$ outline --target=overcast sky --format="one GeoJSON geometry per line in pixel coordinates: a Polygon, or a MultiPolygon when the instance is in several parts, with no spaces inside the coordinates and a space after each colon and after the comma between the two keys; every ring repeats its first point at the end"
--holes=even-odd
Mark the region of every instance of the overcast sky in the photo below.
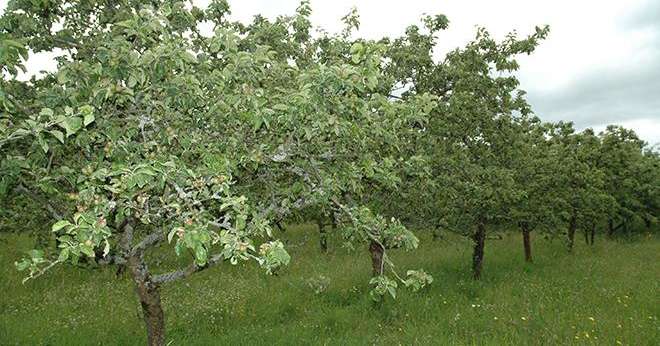
{"type": "MultiPolygon", "coordinates": [[[[422,14],[446,14],[450,21],[450,28],[441,34],[438,56],[463,44],[473,37],[477,25],[485,27],[498,38],[513,30],[523,35],[531,33],[535,25],[550,24],[550,35],[532,55],[520,58],[521,68],[518,75],[535,112],[545,121],[570,120],[580,129],[591,127],[600,132],[606,124],[619,124],[633,129],[650,144],[660,143],[660,0],[629,0],[623,1],[589,0],[564,0],[542,1],[516,0],[417,0],[397,1],[375,0],[312,0],[314,24],[332,32],[341,30],[341,19],[353,6],[358,9],[361,19],[360,36],[370,38],[401,35],[407,26],[418,21],[422,14]]],[[[258,13],[270,18],[294,12],[300,0],[230,0],[233,18],[248,21],[258,13]]],[[[42,56],[29,61],[30,71],[51,67],[42,56]]],[[[195,0],[201,7],[209,1],[195,0]]]]}

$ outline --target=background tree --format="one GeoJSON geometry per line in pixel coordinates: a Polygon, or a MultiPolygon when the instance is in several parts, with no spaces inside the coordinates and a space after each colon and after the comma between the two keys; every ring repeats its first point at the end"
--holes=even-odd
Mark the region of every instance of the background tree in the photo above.
{"type": "Polygon", "coordinates": [[[547,36],[548,28],[538,28],[534,34],[524,39],[518,39],[512,34],[499,44],[483,29],[479,29],[475,40],[468,44],[466,48],[452,51],[435,71],[432,80],[445,81],[445,87],[435,87],[443,94],[437,95],[442,99],[429,126],[430,135],[437,144],[430,160],[439,164],[434,170],[439,190],[436,195],[445,200],[442,204],[447,212],[445,218],[452,229],[467,232],[474,242],[472,270],[475,280],[481,277],[485,241],[488,227],[511,221],[509,216],[511,206],[519,197],[519,193],[515,188],[512,166],[516,153],[513,149],[517,133],[514,121],[516,114],[528,115],[530,111],[521,91],[517,91],[518,81],[512,74],[518,67],[514,57],[519,54],[532,52],[540,40],[547,36]]]}
{"type": "Polygon", "coordinates": [[[558,188],[562,182],[557,167],[559,151],[553,150],[552,142],[548,140],[552,130],[552,125],[541,123],[538,118],[533,117],[518,119],[519,133],[514,148],[516,152],[513,163],[515,187],[520,192],[520,197],[513,207],[511,212],[512,224],[518,227],[521,231],[523,242],[524,257],[527,262],[532,262],[532,246],[531,233],[536,230],[552,233],[563,226],[563,221],[560,217],[564,203],[563,196],[558,188]]]}
{"type": "Polygon", "coordinates": [[[651,178],[652,173],[648,166],[645,167],[645,157],[643,151],[645,144],[633,131],[617,126],[609,126],[599,136],[601,141],[600,154],[598,161],[598,165],[603,171],[605,175],[605,188],[608,194],[613,198],[614,206],[610,210],[607,221],[607,233],[611,237],[618,233],[629,233],[635,220],[653,220],[651,209],[655,202],[643,196],[648,196],[649,189],[653,189],[648,183],[657,178],[651,178]]]}
{"type": "Polygon", "coordinates": [[[557,152],[558,166],[557,176],[562,177],[562,182],[558,185],[561,189],[566,208],[563,214],[564,219],[567,224],[567,239],[569,251],[573,249],[575,235],[578,229],[594,230],[600,218],[606,214],[614,202],[604,189],[604,174],[597,164],[600,147],[600,142],[597,136],[589,129],[577,134],[570,123],[559,123],[554,132],[551,140],[557,152]]]}

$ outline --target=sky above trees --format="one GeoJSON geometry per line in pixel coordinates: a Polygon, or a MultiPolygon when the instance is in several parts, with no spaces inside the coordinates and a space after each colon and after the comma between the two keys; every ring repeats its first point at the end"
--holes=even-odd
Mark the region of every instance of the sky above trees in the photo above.
{"type": "MultiPolygon", "coordinates": [[[[589,0],[583,1],[560,0],[549,2],[533,2],[521,0],[483,1],[461,1],[409,0],[405,2],[364,0],[344,0],[326,1],[312,0],[314,24],[331,31],[339,31],[342,17],[354,6],[358,9],[361,19],[360,37],[399,36],[408,24],[417,21],[423,13],[443,13],[449,17],[451,30],[441,33],[437,56],[465,43],[474,36],[476,25],[483,26],[499,39],[509,31],[516,30],[523,35],[530,33],[536,25],[550,24],[551,30],[550,36],[531,57],[520,57],[521,68],[519,75],[522,89],[526,90],[534,110],[542,119],[550,121],[567,120],[574,121],[578,129],[591,127],[598,131],[613,123],[634,129],[645,141],[652,145],[660,142],[660,2],[652,0],[608,1],[589,0]]],[[[234,18],[247,22],[258,12],[270,18],[294,12],[300,0],[230,0],[234,18]]],[[[44,69],[51,71],[56,68],[51,56],[37,54],[28,63],[29,75],[44,69]]],[[[202,7],[209,1],[195,0],[202,7]]],[[[4,12],[4,4],[0,4],[0,13],[4,12]]]]}

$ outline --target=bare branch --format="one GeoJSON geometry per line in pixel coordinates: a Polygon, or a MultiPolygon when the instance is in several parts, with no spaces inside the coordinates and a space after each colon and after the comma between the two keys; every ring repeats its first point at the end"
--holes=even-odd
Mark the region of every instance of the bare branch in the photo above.
{"type": "Polygon", "coordinates": [[[139,255],[144,252],[148,248],[157,244],[165,238],[165,232],[159,230],[155,232],[148,235],[144,238],[135,246],[131,249],[130,254],[131,256],[135,255],[139,255]]]}
{"type": "Polygon", "coordinates": [[[207,264],[203,266],[199,266],[194,263],[183,269],[174,271],[168,273],[152,276],[152,282],[157,285],[171,282],[188,277],[193,274],[209,268],[219,263],[223,260],[223,256],[219,254],[212,257],[208,260],[207,264]]]}

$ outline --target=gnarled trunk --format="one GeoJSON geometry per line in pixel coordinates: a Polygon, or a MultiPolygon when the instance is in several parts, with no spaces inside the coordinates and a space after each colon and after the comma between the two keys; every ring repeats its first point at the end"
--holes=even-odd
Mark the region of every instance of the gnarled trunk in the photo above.
{"type": "Polygon", "coordinates": [[[159,286],[151,281],[151,277],[147,267],[142,258],[137,256],[133,256],[128,258],[128,265],[131,271],[132,276],[136,286],[136,292],[139,298],[143,313],[143,317],[146,327],[149,346],[161,346],[165,345],[165,327],[164,314],[161,303],[159,291],[159,286]]]}
{"type": "Polygon", "coordinates": [[[530,235],[531,231],[528,224],[523,223],[521,226],[522,229],[523,241],[525,260],[527,262],[532,262],[532,255],[531,242],[530,235]]]}
{"type": "Polygon", "coordinates": [[[382,246],[377,242],[372,240],[369,247],[369,251],[371,255],[372,263],[372,270],[373,276],[379,276],[383,274],[384,270],[384,265],[383,260],[384,250],[382,246]]]}
{"type": "Polygon", "coordinates": [[[472,264],[473,278],[478,281],[481,277],[483,262],[484,252],[486,233],[485,226],[483,222],[479,222],[476,232],[473,235],[474,248],[473,249],[473,259],[472,264]]]}
{"type": "Polygon", "coordinates": [[[570,222],[569,221],[568,238],[568,247],[570,253],[573,250],[575,234],[577,227],[577,221],[576,216],[572,216],[570,222]]]}

